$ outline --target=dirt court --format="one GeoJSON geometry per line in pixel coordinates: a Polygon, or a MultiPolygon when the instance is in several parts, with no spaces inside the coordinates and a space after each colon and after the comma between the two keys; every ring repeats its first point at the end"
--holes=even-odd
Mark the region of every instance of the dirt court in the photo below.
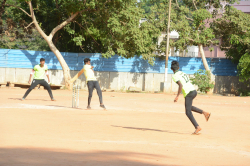
{"type": "Polygon", "coordinates": [[[210,166],[218,165],[223,166],[250,166],[250,97],[232,97],[200,95],[194,100],[194,105],[208,112],[212,112],[209,122],[206,122],[204,116],[196,113],[194,115],[202,129],[201,135],[190,135],[195,129],[185,114],[184,107],[184,99],[182,95],[177,103],[173,102],[175,95],[155,94],[104,92],[103,96],[107,111],[102,110],[99,106],[96,91],[92,100],[92,110],[86,110],[87,102],[87,91],[80,91],[80,109],[71,108],[72,92],[67,90],[57,90],[53,91],[56,102],[51,101],[46,90],[33,90],[24,102],[20,100],[27,89],[0,89],[0,166],[126,166],[165,166],[174,165],[185,166],[189,165],[210,166]]]}

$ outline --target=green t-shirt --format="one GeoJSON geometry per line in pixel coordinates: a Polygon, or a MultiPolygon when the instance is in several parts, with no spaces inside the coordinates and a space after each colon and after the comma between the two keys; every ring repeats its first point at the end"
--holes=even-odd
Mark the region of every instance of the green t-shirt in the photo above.
{"type": "Polygon", "coordinates": [[[195,90],[194,86],[193,86],[188,77],[187,74],[186,74],[181,71],[177,71],[172,77],[173,80],[175,80],[173,81],[177,83],[179,80],[183,86],[182,88],[182,92],[185,98],[187,94],[192,91],[195,90]]]}
{"type": "Polygon", "coordinates": [[[34,76],[33,80],[34,79],[40,80],[44,79],[44,77],[45,73],[48,69],[47,65],[45,65],[42,67],[41,68],[40,64],[36,65],[35,65],[33,69],[35,71],[34,76]]]}

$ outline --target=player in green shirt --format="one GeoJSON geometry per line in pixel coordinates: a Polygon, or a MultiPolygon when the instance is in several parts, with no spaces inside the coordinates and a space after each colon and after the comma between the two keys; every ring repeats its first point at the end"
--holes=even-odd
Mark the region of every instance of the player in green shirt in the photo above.
{"type": "Polygon", "coordinates": [[[174,101],[175,102],[179,101],[178,100],[178,98],[182,90],[182,92],[185,98],[185,104],[186,114],[196,129],[194,133],[192,134],[198,134],[198,133],[201,129],[197,122],[196,121],[191,111],[193,111],[204,115],[207,121],[208,121],[211,114],[212,113],[208,113],[196,107],[192,106],[193,99],[197,96],[197,92],[192,84],[189,79],[187,75],[181,71],[179,71],[179,63],[176,61],[172,61],[171,68],[173,70],[174,74],[172,77],[172,78],[179,86],[178,94],[177,95],[174,101]]]}
{"type": "Polygon", "coordinates": [[[45,63],[45,59],[43,58],[40,59],[40,64],[34,66],[34,67],[30,75],[30,78],[28,82],[29,84],[31,83],[31,79],[34,73],[34,77],[32,83],[30,87],[26,92],[22,99],[22,100],[26,100],[25,99],[32,90],[33,89],[39,84],[45,87],[47,90],[50,96],[52,101],[56,101],[55,100],[53,97],[53,95],[50,87],[48,83],[45,81],[44,76],[46,73],[48,80],[49,83],[50,81],[48,72],[48,68],[46,64],[45,63]]]}

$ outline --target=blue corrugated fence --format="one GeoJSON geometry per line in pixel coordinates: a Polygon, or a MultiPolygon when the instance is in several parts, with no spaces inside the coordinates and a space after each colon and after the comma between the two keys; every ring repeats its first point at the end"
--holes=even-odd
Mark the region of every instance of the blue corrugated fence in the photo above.
{"type": "MultiPolygon", "coordinates": [[[[90,58],[92,64],[95,68],[96,71],[122,72],[128,72],[151,73],[165,73],[165,60],[157,58],[155,62],[154,66],[152,66],[145,60],[138,56],[128,59],[115,55],[108,59],[104,58],[98,53],[75,53],[61,52],[61,53],[68,65],[71,70],[81,70],[83,66],[84,62],[83,63],[84,58],[90,58]]],[[[0,49],[0,67],[9,68],[32,68],[39,63],[40,58],[45,58],[47,64],[49,69],[55,69],[60,70],[62,69],[60,64],[53,52],[37,51],[20,50],[0,49]]],[[[226,59],[212,58],[207,58],[208,63],[214,75],[225,76],[237,76],[237,66],[230,61],[226,59]]],[[[179,61],[180,65],[180,70],[188,74],[193,74],[199,69],[204,69],[204,67],[201,58],[175,57],[169,57],[169,69],[168,71],[171,75],[172,71],[170,69],[171,61],[175,60],[179,61]]]]}

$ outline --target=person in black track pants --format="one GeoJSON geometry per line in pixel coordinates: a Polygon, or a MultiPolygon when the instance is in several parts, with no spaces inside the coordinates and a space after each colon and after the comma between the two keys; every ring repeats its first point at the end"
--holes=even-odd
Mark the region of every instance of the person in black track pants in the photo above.
{"type": "Polygon", "coordinates": [[[91,109],[90,105],[93,93],[94,88],[95,89],[97,90],[97,95],[98,93],[100,103],[100,107],[106,110],[106,108],[103,103],[102,92],[99,84],[94,74],[93,66],[91,66],[91,63],[89,58],[85,58],[84,61],[84,74],[86,78],[88,90],[89,92],[88,100],[88,104],[87,109],[91,109]]]}
{"type": "Polygon", "coordinates": [[[198,133],[201,129],[197,122],[196,121],[192,113],[192,111],[204,115],[207,121],[208,121],[209,117],[210,117],[211,113],[208,113],[196,107],[192,106],[194,98],[197,96],[197,92],[186,74],[181,71],[179,71],[179,63],[176,61],[172,61],[171,66],[172,71],[173,69],[174,74],[172,77],[173,81],[176,82],[179,86],[178,94],[177,95],[174,101],[175,102],[177,102],[180,94],[182,92],[184,96],[185,100],[185,104],[186,114],[187,116],[194,126],[196,130],[195,131],[193,134],[198,134],[198,133]]]}
{"type": "Polygon", "coordinates": [[[48,72],[48,68],[46,64],[45,63],[45,59],[43,58],[40,59],[40,64],[34,66],[34,67],[30,75],[30,78],[28,82],[29,84],[31,83],[31,85],[29,89],[26,92],[22,98],[22,100],[25,100],[29,93],[39,84],[43,86],[46,88],[49,94],[52,101],[55,101],[49,84],[45,81],[44,76],[46,73],[48,80],[49,83],[50,81],[48,72]],[[33,74],[34,76],[32,83],[31,82],[31,81],[33,74]]]}

